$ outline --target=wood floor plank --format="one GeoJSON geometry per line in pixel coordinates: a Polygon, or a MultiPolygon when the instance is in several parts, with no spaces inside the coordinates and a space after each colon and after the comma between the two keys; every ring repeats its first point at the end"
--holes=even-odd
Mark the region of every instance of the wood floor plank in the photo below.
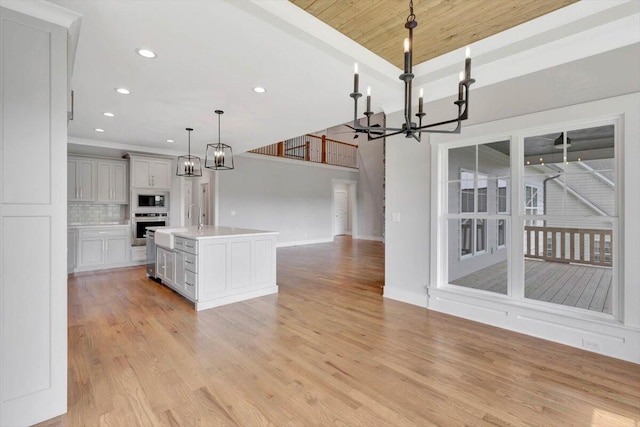
{"type": "MultiPolygon", "coordinates": [[[[350,426],[515,425],[637,426],[640,422],[640,366],[394,301],[379,296],[384,277],[384,247],[381,243],[340,238],[333,243],[278,249],[278,294],[198,312],[190,303],[169,289],[146,278],[144,267],[138,267],[78,274],[69,278],[69,413],[41,424],[49,427],[80,426],[316,426],[335,425],[350,426]]],[[[542,263],[534,263],[531,275],[558,279],[571,268],[548,272],[542,263]]],[[[566,296],[580,300],[575,288],[590,283],[584,275],[570,279],[575,286],[566,296]]]]}

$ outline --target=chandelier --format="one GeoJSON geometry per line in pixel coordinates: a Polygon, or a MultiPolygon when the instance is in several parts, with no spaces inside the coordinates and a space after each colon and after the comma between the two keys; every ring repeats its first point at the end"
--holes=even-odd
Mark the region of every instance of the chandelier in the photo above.
{"type": "Polygon", "coordinates": [[[469,48],[466,49],[465,66],[464,72],[460,72],[458,87],[458,98],[454,103],[457,107],[458,112],[456,118],[427,124],[423,124],[423,119],[426,114],[423,110],[423,89],[420,90],[418,102],[418,111],[415,115],[418,119],[417,123],[412,121],[412,80],[415,76],[412,72],[413,48],[413,29],[418,26],[413,9],[413,0],[409,2],[409,13],[405,25],[409,32],[409,37],[404,40],[404,71],[398,78],[404,82],[404,122],[401,128],[390,128],[377,125],[371,125],[370,118],[374,114],[371,110],[371,95],[370,86],[367,90],[366,109],[364,114],[367,118],[367,126],[361,125],[358,119],[358,100],[362,95],[359,91],[359,77],[357,63],[354,67],[354,89],[350,95],[354,100],[354,121],[353,126],[354,132],[366,133],[369,141],[400,134],[404,134],[406,138],[414,138],[420,142],[421,133],[461,133],[461,121],[468,119],[469,103],[469,86],[475,82],[471,77],[471,61],[469,48]],[[456,124],[455,129],[441,129],[442,125],[456,124]]]}
{"type": "Polygon", "coordinates": [[[207,145],[205,161],[205,168],[216,170],[230,170],[234,169],[232,150],[230,146],[220,142],[220,117],[224,112],[221,110],[215,110],[215,112],[218,116],[218,144],[209,144],[207,145]]]}
{"type": "Polygon", "coordinates": [[[185,128],[188,132],[188,155],[184,156],[179,156],[177,162],[177,166],[176,175],[186,177],[198,177],[202,176],[201,159],[196,156],[192,156],[190,150],[190,135],[193,130],[192,128],[185,128]]]}

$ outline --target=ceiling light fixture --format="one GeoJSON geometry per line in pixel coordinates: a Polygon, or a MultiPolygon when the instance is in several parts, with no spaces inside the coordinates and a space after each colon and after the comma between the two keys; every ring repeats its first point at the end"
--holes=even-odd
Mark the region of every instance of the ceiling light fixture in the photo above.
{"type": "Polygon", "coordinates": [[[138,48],[134,51],[144,58],[153,59],[157,57],[157,54],[154,52],[148,49],[142,48],[138,48]]]}
{"type": "Polygon", "coordinates": [[[421,89],[418,101],[418,111],[415,115],[419,119],[417,123],[411,121],[412,99],[412,80],[415,76],[412,72],[413,50],[413,30],[418,24],[413,9],[413,0],[409,1],[409,13],[404,27],[409,30],[409,37],[404,40],[404,71],[398,78],[404,82],[404,122],[401,128],[373,127],[370,123],[370,117],[374,114],[371,110],[371,95],[367,94],[367,109],[364,113],[367,118],[367,126],[360,125],[358,118],[358,99],[363,95],[358,91],[359,83],[359,77],[357,63],[354,68],[354,86],[353,91],[350,95],[354,100],[354,131],[367,133],[368,141],[395,135],[403,134],[408,138],[413,137],[420,142],[421,132],[434,133],[461,133],[461,121],[468,119],[469,103],[469,86],[475,82],[471,77],[471,66],[470,49],[466,48],[465,71],[460,73],[460,77],[458,85],[458,99],[454,103],[457,107],[458,113],[454,119],[422,125],[422,119],[427,114],[423,112],[423,93],[421,89]],[[454,130],[441,129],[443,125],[457,123],[454,130]],[[371,136],[374,131],[383,131],[383,135],[371,136]]]}
{"type": "Polygon", "coordinates": [[[234,169],[234,164],[232,152],[232,148],[228,145],[220,143],[220,117],[224,112],[221,110],[215,110],[215,112],[218,116],[218,144],[209,144],[207,145],[205,161],[205,168],[216,170],[229,170],[234,169]]]}
{"type": "Polygon", "coordinates": [[[129,95],[131,93],[128,89],[124,88],[116,88],[115,91],[121,94],[125,95],[129,95]]]}
{"type": "Polygon", "coordinates": [[[101,133],[105,132],[105,130],[100,128],[94,128],[94,131],[97,132],[101,133]]]}
{"type": "Polygon", "coordinates": [[[115,117],[115,114],[110,112],[103,112],[102,114],[107,117],[115,117]]]}
{"type": "Polygon", "coordinates": [[[188,132],[188,155],[184,156],[178,156],[177,162],[177,166],[176,175],[184,177],[198,177],[202,176],[202,172],[201,159],[196,156],[192,156],[190,152],[190,136],[193,129],[191,128],[185,128],[188,132]]]}
{"type": "Polygon", "coordinates": [[[253,90],[254,92],[259,93],[265,93],[266,91],[266,89],[262,87],[258,86],[259,87],[254,87],[253,90]]]}
{"type": "Polygon", "coordinates": [[[167,139],[166,142],[168,143],[172,143],[175,141],[172,139],[167,139]]]}

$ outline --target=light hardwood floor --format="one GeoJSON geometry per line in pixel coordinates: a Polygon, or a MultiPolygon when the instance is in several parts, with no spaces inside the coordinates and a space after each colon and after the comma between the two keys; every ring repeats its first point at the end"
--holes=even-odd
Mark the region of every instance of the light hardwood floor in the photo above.
{"type": "Polygon", "coordinates": [[[640,366],[382,298],[379,291],[383,281],[383,247],[380,243],[339,238],[335,243],[278,249],[278,294],[195,313],[188,301],[146,277],[142,267],[74,275],[69,282],[69,413],[48,422],[44,426],[321,426],[424,426],[435,425],[638,426],[640,422],[640,366]]]}

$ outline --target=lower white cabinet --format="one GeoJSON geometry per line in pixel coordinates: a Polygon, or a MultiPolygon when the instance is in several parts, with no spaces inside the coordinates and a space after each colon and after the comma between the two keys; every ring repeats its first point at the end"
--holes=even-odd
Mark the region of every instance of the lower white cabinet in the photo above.
{"type": "Polygon", "coordinates": [[[188,298],[195,301],[197,282],[197,256],[193,254],[179,250],[175,250],[175,280],[174,289],[188,298]]]}
{"type": "Polygon", "coordinates": [[[108,226],[110,227],[80,228],[78,235],[78,250],[76,271],[84,271],[105,268],[116,267],[129,262],[130,234],[130,226],[108,226]]]}
{"type": "Polygon", "coordinates": [[[174,287],[175,285],[175,277],[174,273],[175,269],[175,252],[159,247],[157,247],[156,254],[156,277],[169,286],[174,287]]]}

